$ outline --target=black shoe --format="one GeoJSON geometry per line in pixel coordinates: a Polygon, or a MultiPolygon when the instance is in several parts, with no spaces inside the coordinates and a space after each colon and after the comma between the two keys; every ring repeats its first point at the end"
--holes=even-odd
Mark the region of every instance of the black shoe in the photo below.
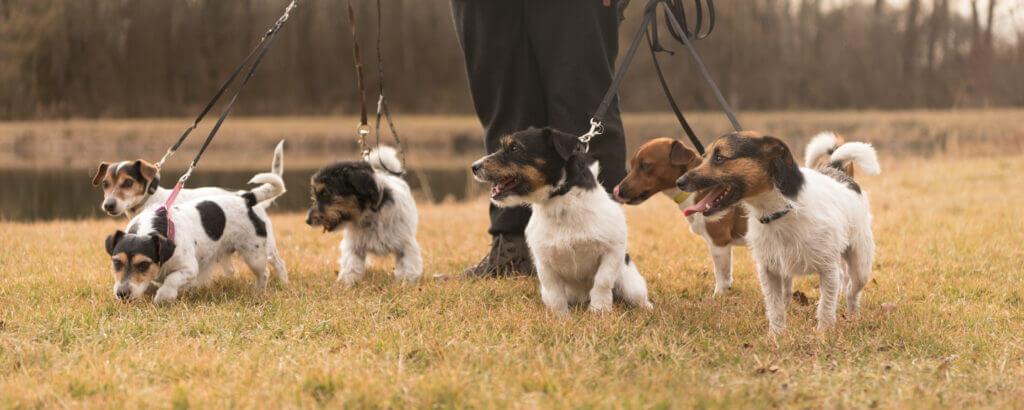
{"type": "Polygon", "coordinates": [[[475,266],[471,267],[463,272],[464,276],[477,277],[536,276],[537,272],[531,258],[530,252],[525,240],[525,236],[521,234],[500,234],[493,236],[490,252],[475,266]]]}

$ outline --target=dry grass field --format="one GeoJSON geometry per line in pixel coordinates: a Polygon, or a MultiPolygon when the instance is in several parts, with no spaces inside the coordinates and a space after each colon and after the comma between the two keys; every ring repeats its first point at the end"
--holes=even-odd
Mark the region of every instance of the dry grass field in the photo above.
{"type": "MultiPolygon", "coordinates": [[[[273,214],[279,244],[293,281],[283,288],[274,280],[265,297],[254,296],[248,272],[220,280],[211,288],[185,294],[179,303],[162,309],[147,303],[124,304],[114,299],[102,240],[124,221],[100,220],[0,225],[0,407],[338,407],[643,407],[881,407],[886,408],[1019,407],[1024,400],[1024,186],[1024,156],[907,158],[882,150],[883,175],[858,178],[872,198],[878,247],[873,279],[865,291],[862,314],[856,319],[842,317],[833,332],[815,334],[813,310],[818,298],[816,278],[797,279],[796,289],[806,294],[811,304],[793,303],[788,310],[789,330],[778,338],[769,337],[760,291],[747,250],[736,251],[734,292],[712,299],[713,277],[703,241],[690,233],[674,204],[662,196],[627,210],[631,252],[649,283],[655,310],[646,312],[618,305],[612,314],[594,315],[581,309],[564,320],[544,311],[534,279],[472,280],[429,280],[404,286],[389,279],[390,260],[383,261],[366,282],[345,290],[334,283],[339,235],[324,235],[303,225],[301,214],[273,214]]],[[[424,252],[425,276],[457,273],[485,251],[486,202],[482,200],[421,206],[419,238],[424,252]]]]}

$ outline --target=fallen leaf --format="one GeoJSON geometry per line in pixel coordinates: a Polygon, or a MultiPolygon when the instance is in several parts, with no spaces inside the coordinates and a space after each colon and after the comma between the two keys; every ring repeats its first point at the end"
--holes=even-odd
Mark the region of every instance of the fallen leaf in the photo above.
{"type": "Polygon", "coordinates": [[[793,292],[793,300],[798,304],[802,306],[806,306],[810,305],[809,299],[805,293],[798,290],[793,292]]]}

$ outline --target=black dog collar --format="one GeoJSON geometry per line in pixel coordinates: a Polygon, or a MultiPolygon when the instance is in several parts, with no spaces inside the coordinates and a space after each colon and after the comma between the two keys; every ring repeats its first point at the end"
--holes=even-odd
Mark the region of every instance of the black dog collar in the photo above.
{"type": "Polygon", "coordinates": [[[780,218],[786,215],[793,209],[792,205],[787,205],[785,209],[767,216],[759,218],[759,222],[763,224],[767,224],[780,218]]]}

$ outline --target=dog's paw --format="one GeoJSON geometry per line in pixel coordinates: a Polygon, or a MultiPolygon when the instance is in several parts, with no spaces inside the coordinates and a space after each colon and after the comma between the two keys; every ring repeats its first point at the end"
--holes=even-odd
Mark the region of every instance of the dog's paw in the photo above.
{"type": "Polygon", "coordinates": [[[609,304],[599,304],[591,303],[589,310],[590,312],[599,314],[611,312],[613,308],[612,304],[608,303],[609,304]]]}
{"type": "Polygon", "coordinates": [[[176,300],[178,291],[176,290],[165,288],[160,288],[157,292],[154,298],[154,304],[159,305],[167,305],[172,303],[176,300]]]}
{"type": "Polygon", "coordinates": [[[336,281],[336,282],[346,288],[352,287],[356,283],[361,279],[361,276],[353,272],[340,273],[336,281]]]}
{"type": "Polygon", "coordinates": [[[645,301],[641,308],[643,308],[647,310],[653,310],[654,306],[653,305],[650,301],[645,301]]]}
{"type": "Polygon", "coordinates": [[[731,292],[731,285],[727,286],[717,286],[714,292],[713,296],[716,297],[723,296],[731,292]]]}

